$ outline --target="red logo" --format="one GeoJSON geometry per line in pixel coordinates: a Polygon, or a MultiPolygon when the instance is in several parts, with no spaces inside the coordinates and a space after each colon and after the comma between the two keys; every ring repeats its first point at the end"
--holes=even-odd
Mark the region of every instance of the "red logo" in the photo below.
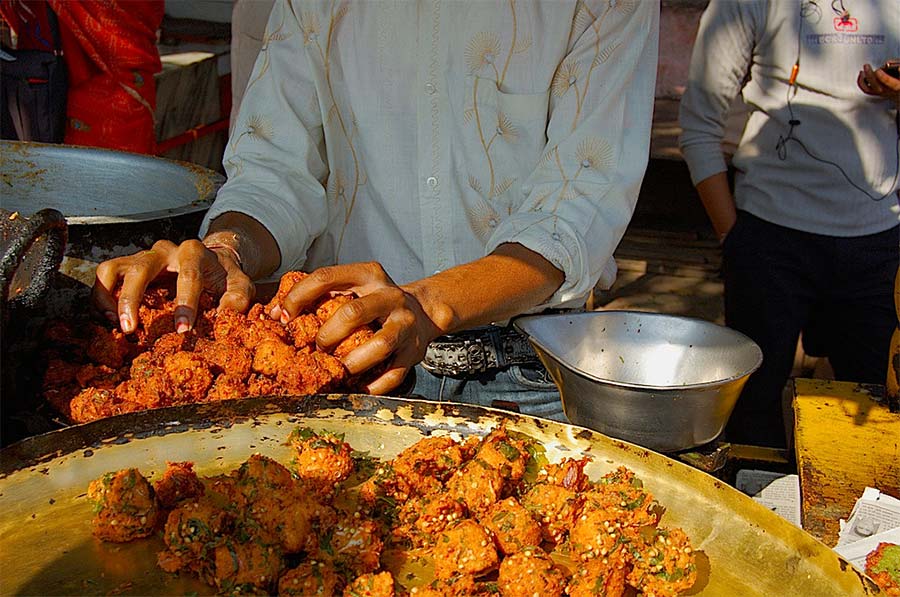
{"type": "Polygon", "coordinates": [[[833,20],[833,24],[835,31],[847,33],[853,33],[858,31],[858,20],[853,17],[835,17],[833,20]]]}

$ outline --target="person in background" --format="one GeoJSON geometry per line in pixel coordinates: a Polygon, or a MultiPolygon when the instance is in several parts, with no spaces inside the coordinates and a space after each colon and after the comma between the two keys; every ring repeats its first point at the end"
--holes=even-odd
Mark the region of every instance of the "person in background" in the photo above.
{"type": "Polygon", "coordinates": [[[1,0],[0,5],[0,138],[14,140],[51,143],[62,143],[64,136],[66,115],[67,73],[63,55],[59,24],[55,14],[46,2],[32,2],[1,0]]]}
{"type": "Polygon", "coordinates": [[[187,332],[194,320],[200,294],[205,289],[221,294],[221,306],[247,310],[257,282],[300,268],[311,272],[269,316],[285,322],[330,290],[357,294],[322,326],[316,341],[323,349],[333,347],[362,323],[379,323],[378,332],[342,360],[353,375],[383,366],[365,389],[380,395],[396,389],[439,337],[455,363],[461,364],[473,350],[488,346],[501,361],[445,375],[442,363],[418,370],[416,392],[428,397],[492,405],[496,399],[515,403],[524,413],[563,418],[558,392],[549,380],[532,377],[536,368],[505,361],[508,346],[495,343],[507,330],[493,324],[522,313],[582,305],[600,277],[614,278],[613,252],[632,214],[648,158],[658,46],[659,2],[639,0],[556,0],[541,2],[431,2],[403,3],[276,1],[223,160],[229,178],[207,215],[198,241],[156,243],[151,250],[100,264],[94,289],[96,305],[127,332],[134,330],[137,310],[146,285],[164,271],[177,272],[176,329],[187,332]],[[118,302],[110,293],[121,283],[118,302]]]}
{"type": "Polygon", "coordinates": [[[885,380],[888,348],[895,321],[892,292],[898,265],[898,164],[900,80],[873,66],[900,55],[900,21],[895,0],[844,1],[712,0],[702,17],[691,62],[688,86],[681,103],[681,148],[703,203],[722,244],[726,324],[758,342],[765,356],[762,366],[748,381],[726,430],[730,442],[785,446],[782,393],[791,371],[799,335],[809,336],[829,359],[837,379],[882,384],[885,380]],[[721,145],[726,109],[740,92],[751,113],[732,163],[736,172],[734,191],[729,188],[721,145]]]}
{"type": "Polygon", "coordinates": [[[47,36],[44,23],[47,6],[56,14],[68,78],[65,133],[63,141],[68,144],[91,146],[152,154],[155,150],[154,114],[156,103],[154,75],[162,70],[156,43],[156,33],[161,24],[164,12],[164,0],[1,0],[0,11],[11,28],[25,44],[41,44],[39,35],[47,36]]]}

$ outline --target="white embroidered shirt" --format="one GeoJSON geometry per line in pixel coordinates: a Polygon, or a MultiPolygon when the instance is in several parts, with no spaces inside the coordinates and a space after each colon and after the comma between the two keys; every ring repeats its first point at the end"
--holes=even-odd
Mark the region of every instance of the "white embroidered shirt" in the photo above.
{"type": "Polygon", "coordinates": [[[659,4],[657,0],[277,0],[224,157],[228,177],[204,223],[227,211],[242,212],[259,220],[276,238],[283,258],[277,275],[292,269],[310,270],[324,265],[375,260],[400,284],[485,256],[502,243],[520,243],[542,255],[565,273],[565,281],[546,307],[581,303],[606,269],[631,216],[647,162],[657,60],[659,4]]]}

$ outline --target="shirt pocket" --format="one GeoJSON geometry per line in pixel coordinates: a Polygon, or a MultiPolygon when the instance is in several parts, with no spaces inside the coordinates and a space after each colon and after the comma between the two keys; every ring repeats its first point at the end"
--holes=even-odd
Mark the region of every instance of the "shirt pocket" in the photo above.
{"type": "Polygon", "coordinates": [[[547,143],[546,135],[549,99],[549,89],[538,93],[509,93],[501,91],[494,80],[470,75],[467,79],[467,99],[462,126],[466,146],[465,157],[468,173],[469,185],[485,199],[491,200],[508,196],[511,190],[517,189],[535,168],[547,143]]]}

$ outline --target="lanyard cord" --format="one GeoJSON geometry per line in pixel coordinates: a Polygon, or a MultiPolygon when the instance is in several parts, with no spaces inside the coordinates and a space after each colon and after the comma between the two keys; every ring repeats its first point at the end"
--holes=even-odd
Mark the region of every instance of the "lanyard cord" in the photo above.
{"type": "MultiPolygon", "coordinates": [[[[898,140],[895,144],[895,173],[892,179],[890,190],[881,196],[874,196],[865,188],[855,183],[838,163],[819,157],[809,150],[804,143],[794,135],[794,129],[802,123],[796,117],[793,110],[792,98],[797,92],[797,77],[799,73],[802,43],[802,36],[803,22],[806,16],[815,12],[818,8],[814,1],[808,2],[801,0],[798,33],[797,59],[792,67],[786,93],[786,104],[789,112],[788,129],[787,135],[780,135],[776,145],[776,151],[779,159],[783,161],[787,159],[787,145],[791,142],[796,143],[809,157],[818,162],[834,167],[850,185],[872,200],[878,202],[894,194],[900,174],[900,108],[895,116],[895,126],[898,140]]],[[[843,0],[832,0],[832,9],[844,18],[849,15],[843,5],[843,0]],[[840,12],[836,5],[840,2],[840,12]]]]}

